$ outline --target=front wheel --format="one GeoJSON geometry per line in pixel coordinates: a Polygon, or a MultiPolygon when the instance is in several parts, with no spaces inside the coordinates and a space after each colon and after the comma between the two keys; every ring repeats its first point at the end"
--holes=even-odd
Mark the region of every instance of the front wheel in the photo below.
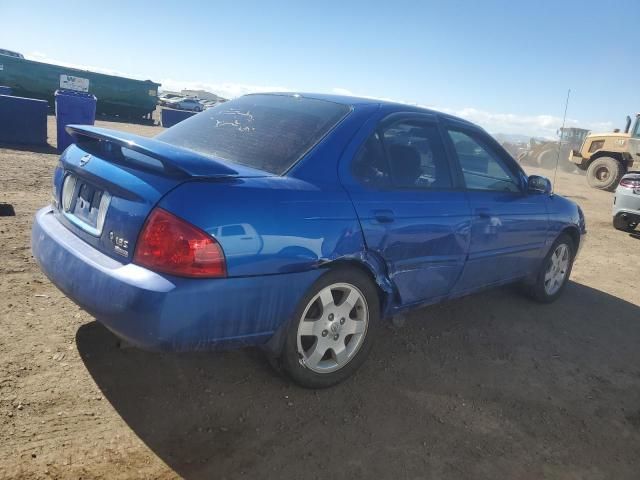
{"type": "Polygon", "coordinates": [[[556,300],[561,294],[569,280],[575,256],[575,247],[570,236],[566,234],[561,234],[556,240],[542,263],[534,282],[529,289],[530,296],[537,301],[541,303],[550,303],[556,300]]]}
{"type": "Polygon", "coordinates": [[[354,373],[364,362],[372,346],[374,334],[379,324],[380,309],[376,287],[367,275],[357,270],[337,269],[328,272],[319,279],[301,301],[290,323],[281,359],[283,368],[296,383],[308,388],[323,388],[339,383],[354,373]]]}
{"type": "Polygon", "coordinates": [[[590,164],[587,170],[587,181],[589,185],[594,188],[611,191],[616,188],[624,172],[622,165],[615,159],[611,157],[599,157],[590,164]]]}

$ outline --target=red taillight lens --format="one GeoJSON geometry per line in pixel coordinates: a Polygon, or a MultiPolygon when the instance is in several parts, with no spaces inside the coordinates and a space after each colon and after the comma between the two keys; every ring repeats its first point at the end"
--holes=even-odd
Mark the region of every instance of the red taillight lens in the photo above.
{"type": "Polygon", "coordinates": [[[640,188],[640,179],[630,178],[623,179],[620,182],[620,186],[622,186],[628,188],[640,188]]]}
{"type": "Polygon", "coordinates": [[[139,237],[136,247],[133,262],[152,270],[179,276],[192,277],[226,277],[226,265],[223,252],[217,241],[205,232],[170,213],[157,207],[152,211],[145,224],[139,237]]]}

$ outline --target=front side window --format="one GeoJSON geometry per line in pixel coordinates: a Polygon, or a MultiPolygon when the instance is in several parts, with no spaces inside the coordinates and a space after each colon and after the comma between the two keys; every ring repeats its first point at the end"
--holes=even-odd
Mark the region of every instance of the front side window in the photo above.
{"type": "Polygon", "coordinates": [[[503,163],[498,153],[471,135],[458,130],[447,130],[452,141],[462,170],[467,189],[512,192],[521,192],[516,178],[503,163]]]}
{"type": "Polygon", "coordinates": [[[352,173],[364,184],[402,189],[435,189],[450,188],[452,184],[450,168],[437,126],[416,121],[402,121],[379,129],[365,142],[356,156],[352,165],[352,173]]]}

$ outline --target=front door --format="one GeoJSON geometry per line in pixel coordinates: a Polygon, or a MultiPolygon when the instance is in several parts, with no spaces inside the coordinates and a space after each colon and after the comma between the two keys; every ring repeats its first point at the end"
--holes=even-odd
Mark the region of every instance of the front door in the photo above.
{"type": "Polygon", "coordinates": [[[454,171],[445,151],[440,130],[435,116],[424,114],[395,114],[380,122],[364,140],[360,139],[357,150],[344,162],[349,168],[341,168],[341,178],[351,197],[361,223],[367,248],[383,260],[387,267],[389,276],[396,288],[403,306],[433,300],[447,295],[462,271],[469,243],[470,221],[470,208],[464,191],[456,183],[454,171]]]}
{"type": "Polygon", "coordinates": [[[527,194],[525,177],[519,166],[485,133],[479,130],[457,126],[446,126],[446,132],[458,161],[466,187],[472,213],[471,242],[468,258],[462,275],[455,288],[455,293],[462,293],[522,277],[534,271],[538,266],[543,253],[548,230],[547,195],[527,194]]]}

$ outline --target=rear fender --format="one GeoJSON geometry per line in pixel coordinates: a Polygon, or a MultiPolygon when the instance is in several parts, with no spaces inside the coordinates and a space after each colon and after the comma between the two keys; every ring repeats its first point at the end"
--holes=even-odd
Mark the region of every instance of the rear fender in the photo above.
{"type": "MultiPolygon", "coordinates": [[[[366,273],[377,286],[380,299],[381,317],[384,318],[390,316],[397,302],[398,294],[387,274],[387,270],[385,262],[376,254],[367,250],[363,250],[355,254],[342,256],[330,261],[323,261],[320,266],[328,271],[337,268],[353,268],[358,269],[366,273]]],[[[288,329],[293,318],[289,318],[281,324],[281,325],[269,340],[262,346],[267,355],[273,359],[279,357],[283,349],[288,329]]]]}
{"type": "Polygon", "coordinates": [[[368,250],[363,250],[353,255],[343,256],[323,265],[329,268],[349,267],[357,268],[365,272],[377,286],[380,299],[381,316],[386,317],[392,311],[393,306],[397,304],[399,297],[396,289],[388,276],[388,270],[384,261],[380,256],[373,252],[368,250]]]}

